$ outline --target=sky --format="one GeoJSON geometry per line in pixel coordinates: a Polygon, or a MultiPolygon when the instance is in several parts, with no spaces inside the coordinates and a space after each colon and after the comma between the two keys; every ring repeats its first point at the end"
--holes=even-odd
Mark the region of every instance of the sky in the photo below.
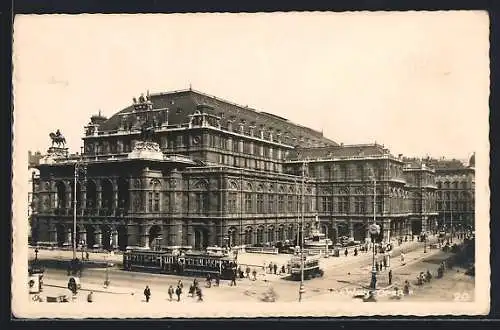
{"type": "Polygon", "coordinates": [[[14,148],[26,154],[28,150],[45,152],[50,145],[49,133],[59,128],[65,136],[71,151],[79,151],[82,144],[83,128],[99,110],[108,117],[131,104],[133,98],[148,90],[153,93],[191,88],[240,104],[287,118],[292,121],[321,131],[332,140],[349,144],[376,142],[387,146],[394,155],[444,157],[465,159],[488,142],[489,52],[488,17],[485,12],[405,12],[230,14],[113,15],[16,15],[14,26],[14,148]]]}

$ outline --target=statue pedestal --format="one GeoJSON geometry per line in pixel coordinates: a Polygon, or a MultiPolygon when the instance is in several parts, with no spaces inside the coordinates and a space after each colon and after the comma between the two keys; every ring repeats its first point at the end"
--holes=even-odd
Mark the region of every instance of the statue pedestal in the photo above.
{"type": "Polygon", "coordinates": [[[68,149],[70,148],[60,147],[53,147],[53,146],[49,148],[47,152],[49,154],[64,156],[66,156],[68,153],[68,149]]]}
{"type": "Polygon", "coordinates": [[[62,147],[50,147],[48,150],[46,155],[40,159],[40,163],[43,164],[49,164],[55,162],[56,159],[62,158],[66,158],[68,155],[68,148],[62,147]]]}
{"type": "Polygon", "coordinates": [[[149,141],[137,141],[134,146],[132,152],[129,153],[128,158],[131,159],[148,159],[163,160],[164,156],[162,152],[158,143],[149,141]]]}

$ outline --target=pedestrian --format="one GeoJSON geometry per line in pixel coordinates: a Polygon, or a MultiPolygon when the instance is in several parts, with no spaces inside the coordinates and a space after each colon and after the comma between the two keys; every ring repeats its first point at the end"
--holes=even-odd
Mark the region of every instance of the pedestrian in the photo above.
{"type": "Polygon", "coordinates": [[[344,253],[347,258],[348,255],[348,249],[346,248],[344,253]]]}
{"type": "Polygon", "coordinates": [[[193,281],[193,285],[195,288],[198,287],[198,280],[195,278],[193,281]]]}
{"type": "Polygon", "coordinates": [[[286,274],[286,272],[285,265],[282,265],[281,272],[282,274],[286,274]]]}
{"type": "Polygon", "coordinates": [[[431,282],[430,281],[432,278],[432,276],[429,270],[427,270],[426,274],[426,278],[427,282],[431,282]]]}
{"type": "Polygon", "coordinates": [[[274,263],[273,266],[274,273],[276,276],[277,272],[278,267],[276,263],[274,263]]]}
{"type": "Polygon", "coordinates": [[[250,278],[250,273],[251,271],[249,266],[247,266],[246,269],[245,274],[246,272],[246,277],[249,278],[250,278]]]}
{"type": "Polygon", "coordinates": [[[182,290],[183,289],[183,285],[182,280],[179,280],[178,283],[178,287],[182,290]]]}
{"type": "Polygon", "coordinates": [[[170,285],[168,289],[169,301],[172,301],[172,297],[174,293],[174,290],[172,285],[170,285]]]}
{"type": "Polygon", "coordinates": [[[198,301],[203,301],[203,297],[201,288],[197,287],[196,290],[196,294],[198,298],[198,301]]]}
{"type": "Polygon", "coordinates": [[[379,263],[376,262],[375,265],[377,273],[378,271],[379,273],[379,263]]]}
{"type": "Polygon", "coordinates": [[[144,293],[146,300],[146,302],[149,302],[151,294],[151,292],[149,286],[146,286],[145,290],[144,288],[144,293]]]}
{"type": "Polygon", "coordinates": [[[90,253],[86,252],[86,259],[88,262],[89,258],[89,254],[90,253]]]}
{"type": "Polygon", "coordinates": [[[273,270],[273,264],[271,261],[269,264],[269,273],[272,274],[273,270]]]}
{"type": "Polygon", "coordinates": [[[357,256],[358,254],[358,250],[356,247],[354,250],[354,256],[357,256]]]}
{"type": "Polygon", "coordinates": [[[409,286],[410,288],[408,280],[405,280],[403,288],[403,295],[409,295],[410,292],[408,291],[410,291],[409,286]]]}
{"type": "Polygon", "coordinates": [[[234,286],[232,285],[236,286],[236,274],[234,271],[231,278],[231,281],[230,286],[234,286]]]}
{"type": "Polygon", "coordinates": [[[403,265],[404,267],[405,263],[405,257],[404,253],[401,253],[400,259],[401,261],[401,265],[403,265]]]}
{"type": "Polygon", "coordinates": [[[380,271],[383,271],[384,270],[382,261],[379,262],[379,267],[380,271]]]}
{"type": "Polygon", "coordinates": [[[92,291],[88,294],[87,298],[87,302],[92,303],[93,301],[93,293],[92,291]]]}
{"type": "Polygon", "coordinates": [[[383,260],[383,263],[384,269],[387,269],[387,265],[388,267],[387,262],[387,257],[385,256],[383,260]]]}
{"type": "Polygon", "coordinates": [[[177,286],[176,290],[175,291],[175,292],[177,296],[177,300],[179,303],[180,299],[180,295],[181,297],[182,290],[180,286],[177,286]]]}
{"type": "Polygon", "coordinates": [[[389,285],[393,284],[392,283],[392,270],[389,270],[388,277],[389,281],[389,285]]]}
{"type": "Polygon", "coordinates": [[[207,274],[206,281],[206,285],[209,289],[211,286],[212,281],[211,279],[211,275],[209,274],[207,274]]]}
{"type": "MultiPolygon", "coordinates": [[[[218,288],[220,284],[220,274],[217,273],[215,279],[215,284],[218,288]]],[[[232,276],[236,277],[236,270],[234,270],[233,273],[234,275],[232,276]]]]}
{"type": "Polygon", "coordinates": [[[252,271],[253,279],[255,282],[256,278],[257,273],[255,269],[252,271]]]}

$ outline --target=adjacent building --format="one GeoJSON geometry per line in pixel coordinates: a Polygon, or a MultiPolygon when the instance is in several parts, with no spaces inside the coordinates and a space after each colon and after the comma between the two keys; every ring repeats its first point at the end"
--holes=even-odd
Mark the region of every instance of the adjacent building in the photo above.
{"type": "MultiPolygon", "coordinates": [[[[36,196],[32,193],[37,190],[35,188],[38,184],[39,175],[39,171],[37,168],[39,164],[40,159],[42,158],[42,154],[39,152],[32,153],[31,151],[28,151],[28,168],[30,175],[28,182],[28,188],[27,215],[28,222],[31,229],[32,215],[35,210],[36,200],[36,196]]],[[[31,231],[29,231],[29,238],[31,241],[31,231]]]]}
{"type": "Polygon", "coordinates": [[[439,213],[438,221],[441,228],[453,228],[457,230],[474,227],[475,213],[475,155],[473,154],[470,158],[468,163],[464,164],[463,162],[456,160],[448,160],[444,159],[438,160],[433,160],[432,163],[436,169],[437,195],[437,210],[439,213]]]}
{"type": "Polygon", "coordinates": [[[236,104],[192,90],[183,90],[134,98],[132,104],[109,118],[99,115],[92,116],[85,130],[82,153],[71,156],[63,145],[52,146],[40,161],[40,179],[36,188],[37,212],[32,227],[32,238],[39,242],[52,242],[62,245],[69,245],[73,237],[89,247],[124,249],[128,246],[189,245],[196,249],[212,245],[255,245],[295,239],[299,231],[299,221],[303,215],[306,232],[318,225],[335,242],[341,235],[361,241],[369,237],[367,226],[375,220],[382,226],[382,240],[428,231],[437,220],[435,171],[423,164],[408,164],[401,155],[396,157],[381,144],[343,145],[324,137],[322,133],[291,122],[284,118],[236,104]],[[73,208],[77,209],[77,232],[73,233],[73,208]]]}

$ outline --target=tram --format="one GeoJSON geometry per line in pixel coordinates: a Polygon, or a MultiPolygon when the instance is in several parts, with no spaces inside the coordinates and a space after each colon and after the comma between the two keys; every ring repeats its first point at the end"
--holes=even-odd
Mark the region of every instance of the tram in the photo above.
{"type": "MultiPolygon", "coordinates": [[[[302,258],[304,259],[303,263],[304,279],[308,280],[309,279],[317,277],[323,277],[323,271],[319,265],[319,256],[308,256],[304,255],[302,258]]],[[[300,280],[301,278],[302,266],[301,261],[301,255],[294,255],[289,262],[292,280],[300,280]]]]}
{"type": "Polygon", "coordinates": [[[204,252],[182,251],[174,249],[168,249],[156,251],[141,249],[133,249],[126,251],[123,255],[123,266],[126,271],[144,271],[158,273],[182,275],[183,276],[201,276],[205,277],[210,274],[212,277],[219,276],[220,279],[231,279],[237,267],[237,255],[215,254],[204,252]]]}

